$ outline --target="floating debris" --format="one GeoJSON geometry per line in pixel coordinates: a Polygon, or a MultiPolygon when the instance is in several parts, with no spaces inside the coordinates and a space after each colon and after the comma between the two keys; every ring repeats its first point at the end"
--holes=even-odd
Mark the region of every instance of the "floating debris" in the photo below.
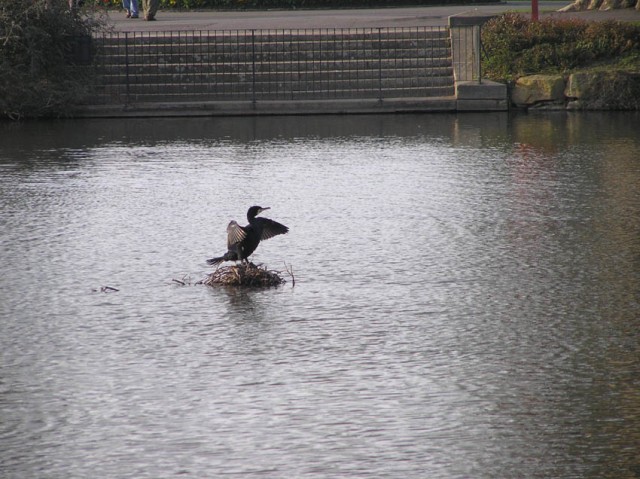
{"type": "Polygon", "coordinates": [[[102,286],[99,290],[94,288],[93,290],[92,288],[92,292],[97,292],[106,293],[115,292],[119,292],[119,289],[109,286],[102,286]]]}
{"type": "Polygon", "coordinates": [[[272,270],[268,270],[264,265],[256,265],[252,263],[241,263],[236,265],[220,267],[208,275],[201,283],[210,286],[220,285],[239,286],[262,287],[273,287],[278,286],[287,282],[282,277],[280,272],[272,270]]]}
{"type": "Polygon", "coordinates": [[[185,274],[181,279],[172,278],[172,283],[175,284],[182,286],[191,286],[192,284],[191,276],[189,274],[185,274]]]}

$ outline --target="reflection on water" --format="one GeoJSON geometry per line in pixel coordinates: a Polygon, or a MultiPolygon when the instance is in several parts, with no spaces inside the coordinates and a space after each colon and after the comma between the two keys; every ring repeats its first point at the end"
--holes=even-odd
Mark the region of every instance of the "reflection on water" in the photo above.
{"type": "Polygon", "coordinates": [[[636,133],[637,113],[566,115],[429,115],[91,121],[0,124],[0,183],[2,266],[0,277],[0,476],[6,478],[223,476],[258,477],[519,477],[640,478],[640,199],[640,144],[636,133]],[[255,291],[176,285],[172,277],[194,283],[209,270],[203,260],[224,250],[226,222],[241,219],[251,203],[272,207],[272,216],[292,228],[288,235],[261,244],[253,259],[277,269],[292,264],[297,286],[255,291]],[[106,285],[119,289],[113,293],[94,292],[106,285]]]}

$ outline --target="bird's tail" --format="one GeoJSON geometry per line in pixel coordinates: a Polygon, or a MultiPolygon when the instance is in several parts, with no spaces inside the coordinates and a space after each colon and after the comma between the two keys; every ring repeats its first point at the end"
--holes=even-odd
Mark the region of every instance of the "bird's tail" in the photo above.
{"type": "Polygon", "coordinates": [[[209,265],[215,266],[218,265],[224,261],[224,256],[220,257],[219,257],[208,259],[207,258],[206,263],[209,265]]]}
{"type": "Polygon", "coordinates": [[[206,260],[207,264],[214,266],[218,265],[223,262],[226,261],[233,261],[238,259],[236,253],[234,252],[229,251],[220,257],[213,258],[206,260]]]}

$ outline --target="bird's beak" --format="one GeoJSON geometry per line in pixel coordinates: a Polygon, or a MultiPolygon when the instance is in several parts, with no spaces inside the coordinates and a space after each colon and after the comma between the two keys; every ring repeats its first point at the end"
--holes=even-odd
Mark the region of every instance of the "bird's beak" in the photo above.
{"type": "Polygon", "coordinates": [[[261,208],[259,212],[261,213],[262,212],[266,210],[268,210],[271,208],[269,207],[264,207],[262,208],[261,208]]]}

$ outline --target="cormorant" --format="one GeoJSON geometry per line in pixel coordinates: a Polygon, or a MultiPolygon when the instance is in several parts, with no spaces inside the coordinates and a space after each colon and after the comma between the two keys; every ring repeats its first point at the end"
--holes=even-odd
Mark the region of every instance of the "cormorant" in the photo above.
{"type": "Polygon", "coordinates": [[[228,251],[222,256],[206,260],[209,265],[216,265],[224,261],[248,261],[248,257],[254,252],[261,240],[265,240],[274,236],[287,233],[289,229],[285,226],[268,218],[256,217],[259,213],[271,208],[267,207],[253,206],[248,209],[247,214],[248,225],[243,227],[233,220],[229,224],[227,228],[227,245],[228,251]]]}

